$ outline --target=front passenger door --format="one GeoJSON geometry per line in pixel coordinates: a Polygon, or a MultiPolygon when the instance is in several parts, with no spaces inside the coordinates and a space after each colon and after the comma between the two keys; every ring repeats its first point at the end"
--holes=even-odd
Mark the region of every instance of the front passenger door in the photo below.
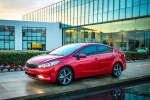
{"type": "Polygon", "coordinates": [[[97,70],[95,68],[99,66],[98,59],[99,59],[97,53],[97,49],[95,45],[93,45],[85,47],[75,54],[77,55],[81,54],[85,54],[87,56],[84,58],[77,58],[76,61],[76,72],[78,76],[76,77],[81,77],[93,75],[95,74],[95,70],[97,70]]]}

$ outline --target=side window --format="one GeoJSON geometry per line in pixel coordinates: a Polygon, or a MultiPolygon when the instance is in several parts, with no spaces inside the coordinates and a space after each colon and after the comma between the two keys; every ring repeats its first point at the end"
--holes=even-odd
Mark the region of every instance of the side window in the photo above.
{"type": "Polygon", "coordinates": [[[79,51],[79,54],[86,54],[88,56],[97,54],[96,46],[88,46],[79,51]]]}
{"type": "Polygon", "coordinates": [[[99,54],[108,53],[112,52],[114,50],[112,48],[105,46],[98,46],[98,52],[99,54]]]}
{"type": "Polygon", "coordinates": [[[86,56],[94,55],[98,53],[97,52],[96,46],[88,46],[82,49],[73,56],[75,57],[80,54],[86,54],[86,56]]]}

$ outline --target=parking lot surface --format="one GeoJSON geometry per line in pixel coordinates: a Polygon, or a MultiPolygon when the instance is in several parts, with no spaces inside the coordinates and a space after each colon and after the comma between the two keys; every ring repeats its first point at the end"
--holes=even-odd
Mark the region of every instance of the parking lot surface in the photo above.
{"type": "Polygon", "coordinates": [[[0,72],[0,100],[7,99],[21,99],[19,100],[26,99],[35,98],[37,97],[49,95],[53,95],[76,91],[85,90],[94,88],[101,87],[101,89],[107,88],[111,88],[119,86],[121,86],[138,82],[143,81],[149,80],[150,78],[150,60],[143,60],[143,61],[128,63],[127,64],[127,69],[121,73],[123,74],[118,78],[114,78],[110,76],[112,75],[105,75],[92,77],[88,78],[84,78],[75,80],[70,84],[67,86],[60,86],[56,83],[48,83],[46,82],[33,80],[27,77],[24,73],[24,71],[10,72],[0,72]]]}

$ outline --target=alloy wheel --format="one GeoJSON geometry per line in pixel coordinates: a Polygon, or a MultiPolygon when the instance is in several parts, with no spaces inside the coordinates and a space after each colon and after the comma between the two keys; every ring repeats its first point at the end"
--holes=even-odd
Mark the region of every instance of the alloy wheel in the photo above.
{"type": "Polygon", "coordinates": [[[113,68],[112,76],[115,77],[119,77],[120,76],[122,71],[122,67],[120,63],[116,63],[113,68]]]}
{"type": "Polygon", "coordinates": [[[58,73],[57,79],[58,83],[62,85],[66,85],[70,83],[71,82],[73,77],[73,73],[71,69],[67,67],[65,67],[61,69],[58,73]]]}

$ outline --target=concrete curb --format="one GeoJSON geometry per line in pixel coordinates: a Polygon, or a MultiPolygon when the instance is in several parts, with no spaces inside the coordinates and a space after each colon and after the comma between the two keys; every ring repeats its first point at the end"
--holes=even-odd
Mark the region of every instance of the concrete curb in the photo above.
{"type": "Polygon", "coordinates": [[[71,89],[63,88],[63,85],[62,87],[63,91],[55,92],[51,93],[53,92],[48,92],[44,93],[31,95],[19,97],[11,98],[5,100],[18,100],[31,99],[35,98],[35,99],[39,97],[46,96],[50,96],[52,97],[57,95],[57,96],[61,95],[68,94],[76,92],[82,92],[80,93],[84,92],[88,91],[88,92],[92,91],[101,90],[111,89],[113,88],[125,86],[134,84],[144,82],[150,81],[149,78],[150,80],[150,75],[146,75],[148,76],[143,76],[134,78],[126,79],[118,82],[114,82],[109,84],[101,85],[103,84],[96,85],[98,84],[94,85],[96,84],[84,86],[82,88],[78,88],[75,90],[76,89],[71,89]]]}

